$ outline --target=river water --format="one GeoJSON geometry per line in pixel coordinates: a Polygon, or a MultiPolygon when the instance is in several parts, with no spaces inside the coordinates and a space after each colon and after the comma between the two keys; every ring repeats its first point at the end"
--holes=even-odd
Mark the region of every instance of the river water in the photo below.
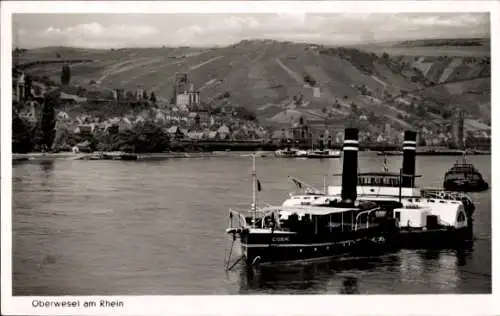
{"type": "MultiPolygon", "coordinates": [[[[251,278],[241,267],[226,274],[224,270],[225,252],[231,241],[224,231],[227,226],[229,207],[244,208],[250,206],[252,193],[250,157],[232,157],[177,159],[162,161],[94,161],[62,160],[20,163],[13,165],[13,295],[140,295],[205,294],[256,294],[271,293],[330,294],[350,292],[365,294],[491,293],[491,191],[471,194],[477,205],[474,226],[476,238],[473,249],[459,252],[405,250],[378,258],[359,258],[335,263],[264,272],[251,278]]],[[[341,172],[341,159],[325,160],[311,160],[263,158],[257,160],[257,173],[262,185],[258,201],[279,205],[295,187],[286,178],[291,175],[322,188],[324,175],[341,172]]],[[[456,157],[417,157],[417,171],[424,176],[418,180],[421,186],[440,187],[444,173],[453,163],[456,157]]],[[[372,153],[360,153],[360,171],[382,171],[382,158],[372,153]]],[[[471,156],[470,160],[491,184],[491,156],[471,156]]],[[[401,164],[401,157],[388,157],[390,169],[397,171],[401,164]]],[[[340,178],[328,177],[328,183],[340,183],[340,178]]]]}

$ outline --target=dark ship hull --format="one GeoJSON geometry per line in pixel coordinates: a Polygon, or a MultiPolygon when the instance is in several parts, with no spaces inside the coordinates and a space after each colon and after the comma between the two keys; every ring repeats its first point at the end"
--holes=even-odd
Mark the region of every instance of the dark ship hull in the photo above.
{"type": "Polygon", "coordinates": [[[388,230],[382,231],[378,225],[372,229],[366,229],[354,231],[324,234],[320,235],[302,234],[287,235],[267,233],[263,234],[255,234],[242,232],[240,236],[241,240],[241,251],[247,265],[263,265],[290,264],[307,262],[328,261],[337,258],[349,256],[359,256],[376,255],[396,249],[397,232],[395,230],[395,226],[387,225],[388,230]]]}
{"type": "Polygon", "coordinates": [[[463,227],[458,229],[452,228],[430,229],[429,230],[415,229],[410,229],[404,228],[400,230],[398,238],[396,241],[395,247],[407,249],[438,249],[461,248],[473,240],[472,227],[463,227]]]}
{"type": "Polygon", "coordinates": [[[443,187],[445,190],[465,192],[477,192],[484,191],[488,189],[489,189],[489,184],[484,181],[471,181],[463,179],[452,179],[448,180],[443,181],[443,187]]]}

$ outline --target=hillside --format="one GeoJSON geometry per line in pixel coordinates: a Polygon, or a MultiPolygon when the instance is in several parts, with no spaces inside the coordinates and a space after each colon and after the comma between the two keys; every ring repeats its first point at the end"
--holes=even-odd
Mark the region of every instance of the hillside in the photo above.
{"type": "Polygon", "coordinates": [[[72,84],[86,87],[92,80],[101,88],[122,88],[126,90],[134,90],[140,87],[156,94],[160,100],[170,100],[176,72],[188,72],[190,80],[201,93],[201,99],[207,103],[228,91],[230,103],[242,105],[255,112],[261,123],[284,125],[303,116],[310,121],[323,122],[326,118],[342,120],[351,113],[353,102],[359,114],[375,114],[398,129],[411,127],[420,121],[427,121],[430,117],[414,110],[413,103],[417,101],[430,109],[442,108],[452,112],[456,108],[463,108],[474,118],[490,122],[490,59],[484,54],[484,46],[453,46],[454,54],[443,54],[443,46],[438,47],[414,43],[395,44],[389,47],[331,48],[314,45],[264,40],[251,40],[226,47],[209,49],[189,48],[157,48],[102,50],[92,50],[56,47],[23,51],[19,53],[19,65],[26,65],[26,73],[38,76],[46,76],[59,83],[61,61],[71,64],[72,84]],[[414,54],[408,55],[401,53],[401,49],[411,50],[414,54]],[[438,51],[438,56],[431,54],[429,50],[438,51]],[[470,48],[477,50],[474,55],[470,48]]]}

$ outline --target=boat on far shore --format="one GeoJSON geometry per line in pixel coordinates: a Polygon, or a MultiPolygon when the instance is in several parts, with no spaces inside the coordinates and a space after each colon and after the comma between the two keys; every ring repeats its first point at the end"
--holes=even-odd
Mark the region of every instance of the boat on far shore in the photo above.
{"type": "Polygon", "coordinates": [[[334,158],[340,158],[342,154],[340,150],[325,149],[323,150],[318,149],[316,150],[311,150],[307,152],[307,156],[305,157],[312,159],[317,158],[315,159],[334,158]]]}
{"type": "MultiPolygon", "coordinates": [[[[438,148],[426,148],[424,149],[417,150],[416,155],[419,156],[460,156],[464,155],[464,151],[468,155],[491,155],[491,151],[485,150],[465,150],[467,151],[454,149],[438,148]]],[[[404,151],[381,151],[377,152],[377,156],[402,156],[404,151]]]]}
{"type": "Polygon", "coordinates": [[[342,154],[340,150],[324,149],[318,149],[302,150],[294,148],[289,148],[285,149],[275,150],[275,156],[282,158],[300,158],[319,159],[340,158],[342,154]]]}
{"type": "Polygon", "coordinates": [[[76,159],[83,160],[138,160],[138,156],[137,154],[121,152],[97,152],[86,155],[80,156],[76,159]]]}

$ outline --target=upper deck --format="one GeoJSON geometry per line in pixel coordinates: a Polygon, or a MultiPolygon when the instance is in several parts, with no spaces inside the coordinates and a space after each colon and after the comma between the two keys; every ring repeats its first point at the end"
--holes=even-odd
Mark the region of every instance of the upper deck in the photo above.
{"type": "Polygon", "coordinates": [[[447,174],[452,173],[471,173],[478,174],[479,172],[474,166],[474,165],[466,163],[455,163],[452,168],[447,171],[447,174]]]}
{"type": "MultiPolygon", "coordinates": [[[[392,195],[397,196],[400,194],[404,197],[420,196],[420,188],[416,187],[401,187],[403,177],[409,177],[413,178],[420,177],[420,175],[407,175],[398,173],[384,172],[367,172],[365,173],[358,173],[357,190],[357,195],[364,195],[383,196],[392,195]]],[[[328,186],[328,195],[341,195],[341,185],[338,186],[328,186]]]]}

